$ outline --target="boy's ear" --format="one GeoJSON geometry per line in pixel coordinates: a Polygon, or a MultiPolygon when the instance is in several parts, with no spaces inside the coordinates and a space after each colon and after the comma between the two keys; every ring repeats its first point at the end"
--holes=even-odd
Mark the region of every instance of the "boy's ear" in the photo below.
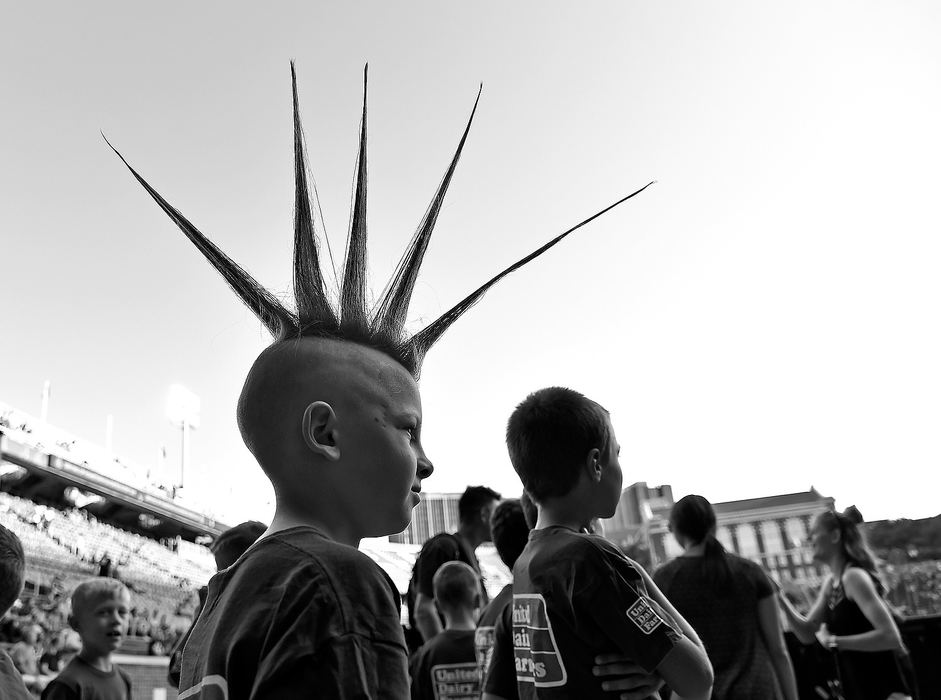
{"type": "Polygon", "coordinates": [[[589,478],[592,483],[597,483],[601,481],[602,473],[604,468],[601,462],[601,451],[597,448],[593,448],[587,455],[585,459],[584,467],[589,478]]]}
{"type": "Polygon", "coordinates": [[[333,409],[328,403],[321,401],[316,401],[307,406],[302,418],[302,433],[306,444],[311,451],[331,461],[337,461],[340,457],[340,450],[338,444],[338,419],[333,409]]]}
{"type": "Polygon", "coordinates": [[[68,619],[67,617],[67,622],[71,628],[77,632],[80,632],[79,627],[78,620],[74,614],[69,614],[68,619]]]}

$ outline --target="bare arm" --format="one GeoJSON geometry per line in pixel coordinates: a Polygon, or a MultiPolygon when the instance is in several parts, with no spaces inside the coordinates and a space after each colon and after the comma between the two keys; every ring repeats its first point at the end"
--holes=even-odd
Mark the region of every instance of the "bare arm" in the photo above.
{"type": "Polygon", "coordinates": [[[846,570],[843,580],[845,591],[848,599],[856,603],[874,629],[860,634],[830,637],[830,643],[841,650],[870,652],[901,649],[903,645],[900,633],[886,605],[879,596],[869,575],[860,569],[854,567],[846,570]]]}
{"type": "Polygon", "coordinates": [[[816,633],[823,621],[827,595],[832,584],[832,577],[828,577],[825,581],[814,604],[806,617],[800,615],[783,593],[778,596],[782,604],[782,608],[794,633],[804,645],[814,643],[816,633]]]}
{"type": "Polygon", "coordinates": [[[798,700],[796,681],[790,657],[787,652],[781,627],[775,595],[770,595],[758,601],[758,619],[760,632],[770,656],[777,680],[785,700],[798,700]]]}
{"type": "Polygon", "coordinates": [[[656,668],[657,672],[673,692],[676,700],[710,700],[712,685],[714,679],[711,664],[704,650],[685,637],[681,637],[656,668]]]}
{"type": "Polygon", "coordinates": [[[423,638],[424,641],[428,641],[442,631],[442,627],[433,598],[418,592],[416,599],[414,614],[416,625],[423,638]]]}

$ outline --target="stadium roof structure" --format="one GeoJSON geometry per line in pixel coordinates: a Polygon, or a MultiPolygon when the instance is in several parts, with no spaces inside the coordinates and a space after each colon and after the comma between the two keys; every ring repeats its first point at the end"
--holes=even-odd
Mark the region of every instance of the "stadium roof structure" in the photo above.
{"type": "Polygon", "coordinates": [[[139,469],[116,458],[101,447],[70,435],[6,404],[0,403],[0,490],[37,502],[61,508],[79,507],[106,523],[156,539],[179,537],[192,541],[201,536],[216,537],[229,527],[204,510],[174,496],[173,492],[150,481],[139,469]]]}

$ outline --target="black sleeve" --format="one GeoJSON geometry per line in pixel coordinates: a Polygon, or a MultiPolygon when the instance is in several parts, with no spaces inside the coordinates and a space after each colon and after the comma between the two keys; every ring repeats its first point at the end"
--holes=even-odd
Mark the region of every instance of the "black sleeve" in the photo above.
{"type": "Polygon", "coordinates": [[[416,577],[416,588],[417,592],[429,598],[433,597],[433,577],[442,564],[459,559],[459,551],[452,537],[439,536],[428,542],[421,552],[415,565],[416,577]]]}
{"type": "Polygon", "coordinates": [[[659,612],[659,606],[647,596],[642,580],[627,559],[617,560],[606,557],[596,550],[587,550],[579,576],[586,583],[574,593],[573,607],[576,611],[587,613],[619,650],[649,673],[653,672],[681,636],[659,612]]]}
{"type": "Polygon", "coordinates": [[[500,696],[508,700],[515,700],[518,696],[517,682],[516,678],[514,646],[512,636],[512,602],[504,608],[503,612],[495,623],[493,648],[490,665],[487,671],[484,683],[484,692],[500,696]]]}
{"type": "Polygon", "coordinates": [[[56,680],[52,680],[41,693],[41,700],[80,700],[79,692],[56,680]]]}

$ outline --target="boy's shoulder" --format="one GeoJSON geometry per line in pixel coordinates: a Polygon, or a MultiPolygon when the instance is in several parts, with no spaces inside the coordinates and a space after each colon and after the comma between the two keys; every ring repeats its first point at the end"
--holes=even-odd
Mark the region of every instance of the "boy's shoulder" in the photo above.
{"type": "Polygon", "coordinates": [[[442,664],[454,664],[465,665],[476,670],[476,651],[474,643],[475,630],[443,630],[423,645],[415,654],[412,661],[412,667],[413,673],[422,670],[429,671],[435,666],[442,664]]]}
{"type": "Polygon", "coordinates": [[[342,583],[344,588],[356,588],[372,584],[378,580],[391,585],[391,581],[379,565],[367,555],[356,548],[331,540],[314,528],[301,526],[274,533],[258,541],[231,567],[221,573],[225,578],[258,581],[305,579],[321,580],[330,585],[342,583]]]}
{"type": "MultiPolygon", "coordinates": [[[[91,689],[111,688],[116,694],[126,689],[128,696],[131,688],[131,678],[118,664],[113,664],[110,672],[100,671],[76,655],[47,687],[47,692],[43,693],[42,698],[56,698],[55,687],[60,686],[76,692],[88,694],[91,689]]],[[[96,694],[90,697],[98,697],[96,694]]]]}
{"type": "Polygon", "coordinates": [[[600,536],[584,533],[580,533],[564,527],[549,527],[532,531],[526,549],[532,558],[536,556],[542,559],[550,559],[556,557],[574,557],[574,562],[596,563],[604,560],[632,566],[632,562],[614,544],[600,536]]]}

